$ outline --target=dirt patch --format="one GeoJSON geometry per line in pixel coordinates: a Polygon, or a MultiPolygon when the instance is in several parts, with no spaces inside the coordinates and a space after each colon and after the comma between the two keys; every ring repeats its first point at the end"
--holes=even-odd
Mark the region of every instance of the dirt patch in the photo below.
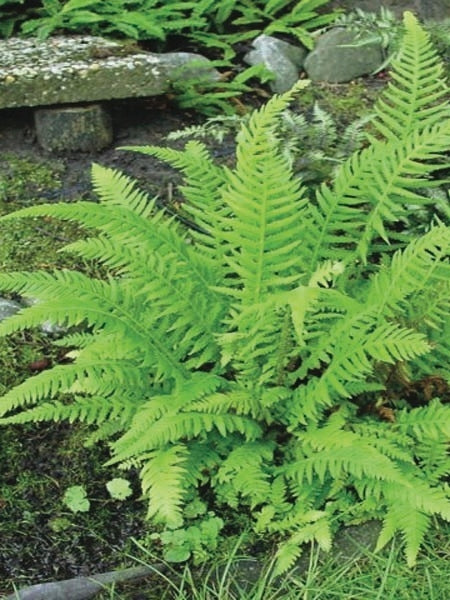
{"type": "MultiPolygon", "coordinates": [[[[118,150],[119,145],[166,145],[164,138],[171,131],[182,128],[198,121],[198,117],[190,114],[169,110],[162,100],[157,100],[114,102],[106,104],[112,115],[115,138],[111,147],[96,153],[49,154],[40,148],[35,138],[32,109],[23,109],[5,110],[0,112],[0,143],[3,154],[13,154],[25,158],[41,158],[51,162],[57,162],[63,166],[62,187],[57,190],[42,190],[41,197],[51,201],[68,201],[93,198],[90,180],[90,167],[93,162],[120,169],[144,183],[145,188],[154,195],[158,194],[164,197],[168,182],[173,182],[175,172],[163,163],[150,157],[118,150]]],[[[180,142],[179,147],[185,145],[180,142]]]]}

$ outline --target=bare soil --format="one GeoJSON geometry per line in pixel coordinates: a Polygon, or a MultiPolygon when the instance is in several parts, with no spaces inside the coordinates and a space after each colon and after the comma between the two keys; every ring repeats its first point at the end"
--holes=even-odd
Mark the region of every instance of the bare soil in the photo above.
{"type": "MultiPolygon", "coordinates": [[[[98,152],[86,153],[80,152],[55,154],[44,151],[37,143],[34,127],[32,109],[9,109],[0,112],[0,146],[2,154],[12,154],[25,158],[39,158],[58,162],[63,171],[62,179],[63,185],[61,190],[43,191],[43,197],[48,196],[48,200],[67,201],[91,197],[90,168],[92,162],[119,169],[141,181],[148,190],[163,197],[167,194],[167,185],[172,182],[175,172],[162,162],[147,156],[121,150],[117,147],[131,145],[166,145],[165,136],[170,132],[198,122],[199,118],[190,113],[180,112],[168,107],[164,99],[156,99],[118,101],[106,103],[113,120],[114,139],[112,146],[98,152]]],[[[185,144],[179,143],[180,148],[185,144]]]]}

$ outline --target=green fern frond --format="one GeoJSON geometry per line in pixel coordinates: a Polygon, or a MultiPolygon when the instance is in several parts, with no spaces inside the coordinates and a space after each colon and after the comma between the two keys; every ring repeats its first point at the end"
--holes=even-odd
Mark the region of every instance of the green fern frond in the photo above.
{"type": "MultiPolygon", "coordinates": [[[[440,281],[439,267],[434,273],[433,281],[427,288],[416,290],[412,294],[407,315],[408,324],[413,324],[419,327],[423,324],[428,328],[440,333],[446,326],[450,319],[450,270],[444,281],[440,281]]],[[[445,344],[448,340],[448,336],[442,336],[442,343],[445,344]]],[[[431,339],[431,343],[433,343],[432,333],[430,335],[431,339]]]]}
{"type": "Polygon", "coordinates": [[[413,330],[402,328],[394,324],[387,324],[378,328],[368,336],[364,348],[365,352],[377,360],[393,364],[398,361],[407,361],[430,351],[431,347],[424,335],[413,330]]]}
{"type": "Polygon", "coordinates": [[[146,456],[146,461],[141,471],[141,482],[143,494],[149,498],[148,518],[152,518],[157,522],[163,523],[170,528],[176,528],[181,526],[183,522],[181,505],[186,494],[186,478],[187,472],[185,467],[187,454],[186,447],[179,445],[166,448],[162,448],[146,456]]]}
{"type": "Polygon", "coordinates": [[[406,213],[406,207],[413,202],[422,205],[429,203],[429,199],[412,190],[419,188],[426,183],[426,176],[436,170],[442,169],[444,165],[435,159],[444,154],[450,145],[450,120],[434,124],[413,131],[401,141],[391,140],[388,145],[375,141],[372,146],[373,152],[370,160],[366,162],[364,177],[359,192],[361,199],[369,203],[370,207],[357,248],[358,254],[366,261],[372,239],[376,233],[387,242],[390,238],[386,226],[398,221],[402,215],[406,213]]]}
{"type": "Polygon", "coordinates": [[[404,12],[405,33],[401,47],[399,52],[392,62],[392,80],[380,97],[375,106],[376,117],[373,122],[374,126],[380,131],[385,138],[391,141],[406,137],[412,133],[416,128],[435,123],[450,116],[448,104],[442,101],[448,97],[448,88],[443,76],[444,69],[436,51],[431,44],[429,34],[419,26],[417,20],[411,12],[404,12]]]}
{"type": "Polygon", "coordinates": [[[297,544],[291,543],[286,542],[281,545],[277,552],[276,557],[276,569],[275,574],[282,574],[292,568],[295,562],[301,555],[303,550],[301,542],[297,544]]]}
{"type": "Polygon", "coordinates": [[[330,551],[332,539],[329,521],[326,517],[322,518],[315,517],[314,522],[301,526],[299,531],[293,535],[285,542],[281,544],[275,556],[276,560],[274,572],[275,575],[283,573],[290,569],[294,564],[295,560],[301,555],[303,544],[315,540],[324,551],[330,551]]]}
{"type": "MultiPolygon", "coordinates": [[[[189,275],[200,288],[207,289],[216,282],[217,270],[206,256],[193,252],[187,241],[187,235],[173,219],[168,219],[163,211],[154,210],[154,201],[149,202],[148,210],[152,217],[144,218],[127,208],[125,198],[122,204],[98,204],[82,201],[70,204],[44,204],[25,208],[14,213],[3,216],[2,220],[24,217],[49,216],[78,222],[84,225],[101,231],[119,246],[125,245],[128,251],[142,254],[143,249],[150,258],[155,252],[164,257],[173,257],[174,264],[179,264],[185,277],[189,275]]],[[[105,173],[98,181],[97,192],[102,195],[100,184],[109,174],[105,173]]],[[[105,192],[105,203],[110,192],[107,185],[105,192]]],[[[83,246],[81,242],[77,250],[83,257],[82,250],[83,246]]],[[[109,258],[109,250],[107,249],[105,260],[109,258]]],[[[102,254],[96,259],[103,260],[102,254]]]]}
{"type": "Polygon", "coordinates": [[[120,281],[110,280],[106,282],[89,278],[83,274],[71,271],[59,271],[52,274],[42,272],[32,273],[16,273],[0,274],[0,288],[9,289],[34,298],[43,299],[40,303],[33,305],[0,324],[0,335],[5,335],[23,329],[36,326],[50,318],[60,321],[65,320],[66,325],[77,325],[84,322],[96,328],[106,327],[113,331],[121,331],[128,330],[129,334],[135,336],[135,345],[143,344],[148,350],[148,356],[152,356],[157,374],[171,372],[176,376],[184,378],[186,371],[180,360],[180,355],[170,344],[170,337],[166,334],[165,339],[158,333],[154,319],[150,319],[150,313],[141,310],[145,305],[139,309],[135,299],[139,296],[126,280],[120,281]],[[49,314],[51,304],[54,310],[49,314]]]}
{"type": "Polygon", "coordinates": [[[171,319],[169,330],[177,333],[179,347],[192,357],[190,364],[197,366],[217,359],[218,348],[214,338],[224,311],[217,303],[212,303],[213,294],[204,288],[200,289],[178,267],[176,263],[167,263],[167,255],[163,259],[155,254],[150,255],[146,260],[142,253],[124,246],[120,247],[115,239],[99,238],[76,242],[65,248],[70,251],[81,251],[82,255],[100,258],[108,267],[125,276],[129,282],[131,277],[133,286],[140,290],[147,304],[152,303],[154,313],[158,311],[160,315],[171,319]],[[195,304],[191,300],[192,296],[197,298],[195,304]]]}
{"type": "Polygon", "coordinates": [[[438,440],[444,438],[450,438],[450,406],[441,403],[438,399],[433,399],[427,406],[415,408],[409,410],[405,409],[397,413],[396,422],[396,427],[404,434],[410,434],[419,440],[438,440]]]}
{"type": "Polygon", "coordinates": [[[137,409],[138,404],[134,405],[131,400],[90,396],[88,398],[75,396],[69,403],[64,403],[57,401],[52,403],[48,402],[43,403],[36,407],[8,418],[8,417],[1,419],[2,424],[21,424],[29,422],[54,421],[56,422],[65,420],[71,423],[78,421],[88,424],[99,426],[106,422],[114,422],[122,427],[129,424],[133,416],[137,409]]]}
{"type": "Polygon", "coordinates": [[[215,242],[214,234],[219,228],[219,220],[225,216],[224,206],[221,201],[220,190],[227,180],[226,171],[214,164],[204,144],[194,141],[189,141],[183,151],[152,146],[132,147],[122,148],[156,157],[183,171],[185,184],[179,188],[186,200],[186,204],[182,207],[193,219],[196,229],[191,231],[191,235],[207,249],[213,252],[215,257],[221,248],[215,242]]]}
{"type": "MultiPolygon", "coordinates": [[[[262,375],[262,367],[269,359],[267,349],[272,343],[259,342],[255,322],[264,326],[258,327],[260,340],[268,339],[279,327],[279,319],[273,309],[273,301],[266,303],[269,294],[285,291],[301,276],[301,235],[305,225],[302,221],[302,213],[307,205],[299,184],[291,175],[288,164],[278,153],[273,143],[274,121],[297,90],[272,99],[265,108],[251,117],[248,126],[244,126],[238,137],[237,169],[228,177],[229,183],[223,191],[223,199],[233,215],[224,221],[225,230],[221,234],[226,245],[225,259],[231,272],[238,275],[237,279],[230,278],[230,289],[234,289],[235,303],[228,322],[229,328],[237,330],[231,350],[226,348],[228,338],[223,338],[225,356],[233,354],[242,365],[243,369],[249,368],[262,375]],[[250,348],[245,340],[252,340],[250,348]]],[[[273,363],[264,377],[270,379],[277,368],[273,363]]]]}
{"type": "Polygon", "coordinates": [[[444,479],[450,470],[450,457],[448,451],[448,443],[449,435],[436,438],[427,439],[415,445],[415,452],[416,458],[424,475],[431,485],[438,485],[440,481],[444,479]]]}
{"type": "Polygon", "coordinates": [[[387,105],[383,100],[378,107],[378,116],[376,122],[382,129],[387,141],[382,141],[372,138],[370,147],[354,155],[338,168],[332,190],[324,184],[317,193],[317,209],[311,208],[316,224],[311,233],[312,253],[311,271],[319,261],[328,258],[349,258],[345,248],[357,245],[363,260],[367,255],[374,232],[388,240],[385,223],[396,222],[405,212],[404,204],[424,204],[427,200],[413,189],[428,185],[422,177],[443,166],[439,161],[433,162],[439,154],[443,155],[449,145],[449,109],[446,100],[447,89],[442,80],[436,78],[442,69],[436,66],[434,51],[430,50],[427,36],[418,26],[414,18],[410,14],[406,19],[408,35],[408,63],[405,67],[402,57],[393,64],[392,78],[402,80],[402,87],[393,84],[388,89],[387,105]],[[370,205],[370,216],[368,221],[364,216],[364,206],[367,201],[370,205]],[[385,125],[381,124],[384,117],[390,121],[385,125]],[[390,103],[394,112],[390,115],[390,103]],[[360,237],[362,227],[365,233],[360,237]]]}
{"type": "Polygon", "coordinates": [[[357,308],[345,315],[341,315],[336,325],[330,327],[327,338],[321,339],[322,342],[304,362],[301,371],[304,375],[321,363],[323,372],[320,377],[310,378],[307,384],[299,387],[294,393],[296,398],[295,408],[291,411],[290,420],[294,427],[296,423],[305,423],[310,419],[318,419],[324,409],[352,395],[352,384],[365,380],[374,369],[374,359],[388,363],[415,358],[429,351],[430,347],[424,335],[391,323],[376,327],[377,320],[374,311],[365,312],[357,308]]]}
{"type": "MultiPolygon", "coordinates": [[[[96,361],[92,360],[88,362],[79,364],[59,365],[48,370],[40,373],[18,385],[3,396],[0,401],[0,417],[14,409],[38,403],[45,398],[54,398],[58,393],[82,392],[87,391],[94,394],[109,394],[115,389],[117,384],[112,384],[113,380],[130,389],[144,389],[149,384],[146,375],[146,369],[137,366],[131,361],[125,360],[115,363],[106,358],[96,361]]],[[[9,417],[8,422],[12,423],[16,419],[25,418],[20,414],[9,417]]],[[[42,421],[44,413],[38,412],[42,421]]],[[[49,417],[53,420],[54,416],[49,417]]]]}
{"type": "Polygon", "coordinates": [[[316,449],[313,445],[312,450],[304,450],[298,460],[282,469],[285,475],[300,484],[304,481],[311,483],[316,476],[322,484],[329,475],[334,480],[338,480],[342,477],[351,474],[352,477],[359,478],[365,477],[409,485],[408,481],[392,460],[372,446],[369,442],[350,432],[340,431],[340,435],[335,435],[325,447],[316,449]]]}
{"type": "Polygon", "coordinates": [[[82,331],[78,331],[65,334],[60,338],[53,341],[54,345],[66,348],[70,347],[83,348],[91,344],[95,339],[98,334],[92,332],[82,331]]]}
{"type": "Polygon", "coordinates": [[[269,423],[271,419],[270,411],[264,407],[264,402],[257,391],[246,390],[238,387],[236,389],[232,389],[228,392],[211,394],[200,400],[196,401],[189,405],[190,410],[216,414],[232,412],[238,415],[248,416],[258,421],[265,421],[269,423]]]}
{"type": "Polygon", "coordinates": [[[391,541],[398,529],[398,525],[402,517],[403,511],[403,507],[398,504],[391,504],[386,512],[385,516],[383,520],[383,524],[382,529],[378,538],[376,547],[375,548],[375,552],[379,551],[390,541],[391,541]]]}
{"type": "Polygon", "coordinates": [[[398,523],[398,527],[403,533],[405,544],[405,554],[408,566],[413,567],[416,562],[417,555],[422,544],[426,533],[429,528],[430,522],[430,517],[417,510],[412,510],[411,512],[403,511],[402,518],[398,523]]]}
{"type": "Polygon", "coordinates": [[[396,531],[401,531],[405,540],[405,552],[407,560],[409,566],[414,566],[419,549],[429,525],[430,515],[437,514],[448,520],[450,516],[450,502],[446,494],[438,488],[432,488],[420,481],[415,481],[413,486],[408,487],[387,485],[384,492],[389,506],[377,544],[376,551],[380,549],[392,538],[396,531]]]}
{"type": "Polygon", "coordinates": [[[302,222],[302,213],[307,205],[300,185],[291,175],[289,167],[284,159],[279,156],[271,141],[276,116],[284,109],[297,89],[280,97],[275,96],[261,111],[253,114],[247,126],[243,127],[238,137],[237,164],[235,171],[229,175],[229,184],[223,193],[223,198],[233,215],[227,224],[229,229],[223,234],[230,251],[227,260],[231,270],[238,275],[242,289],[239,293],[242,306],[250,306],[261,303],[269,291],[281,291],[298,279],[301,269],[301,235],[305,226],[302,222]]]}
{"type": "Polygon", "coordinates": [[[405,249],[395,253],[389,266],[382,266],[378,273],[373,277],[367,295],[369,301],[374,303],[379,316],[390,317],[398,311],[404,301],[412,294],[417,295],[424,291],[429,286],[436,287],[438,274],[450,249],[450,228],[441,225],[433,228],[426,234],[411,241],[405,249]]]}
{"type": "Polygon", "coordinates": [[[369,147],[354,155],[338,168],[333,188],[323,185],[317,193],[318,209],[312,209],[317,229],[313,229],[315,239],[310,243],[314,244],[311,267],[315,269],[317,263],[330,257],[350,260],[350,252],[345,248],[352,248],[365,262],[370,251],[370,245],[375,234],[389,242],[388,227],[407,214],[407,207],[413,202],[421,205],[430,204],[429,199],[413,190],[427,184],[424,176],[435,170],[442,168],[443,164],[436,160],[439,154],[443,155],[450,144],[450,126],[448,120],[413,132],[401,140],[391,140],[387,143],[376,140],[369,147]]]}
{"type": "Polygon", "coordinates": [[[79,373],[79,368],[72,365],[61,365],[52,368],[51,370],[44,371],[33,377],[26,380],[8,392],[1,398],[0,405],[0,417],[6,414],[10,411],[20,406],[26,406],[35,404],[40,400],[46,398],[50,398],[61,392],[67,392],[76,379],[79,373]]]}
{"type": "Polygon", "coordinates": [[[216,477],[218,484],[231,483],[236,493],[244,497],[248,496],[250,500],[252,508],[257,505],[265,502],[271,491],[271,487],[268,473],[264,468],[265,464],[272,461],[274,448],[274,444],[270,442],[249,442],[233,450],[222,463],[217,473],[216,477]]]}
{"type": "Polygon", "coordinates": [[[145,438],[147,432],[151,427],[158,426],[158,423],[162,418],[174,416],[183,410],[190,410],[201,402],[204,396],[219,395],[214,393],[222,384],[222,379],[211,373],[200,373],[195,373],[188,379],[186,379],[175,388],[171,393],[161,394],[156,393],[148,400],[143,402],[139,408],[130,425],[128,433],[115,443],[115,447],[119,452],[121,447],[126,447],[130,441],[139,444],[139,440],[145,438]]]}
{"type": "Polygon", "coordinates": [[[114,445],[115,456],[108,464],[120,462],[133,456],[137,456],[170,443],[175,443],[185,439],[192,439],[198,437],[204,432],[208,433],[214,429],[220,433],[222,437],[235,432],[240,433],[247,440],[255,440],[261,436],[261,429],[257,423],[250,419],[236,415],[226,414],[219,415],[191,412],[184,412],[177,414],[164,416],[147,429],[145,438],[137,437],[133,428],[114,445]]]}
{"type": "Polygon", "coordinates": [[[115,170],[93,163],[91,170],[92,180],[94,190],[101,199],[102,203],[115,205],[124,206],[129,210],[142,217],[149,217],[154,208],[153,203],[149,201],[148,195],[144,193],[137,188],[135,180],[124,174],[115,170]]]}

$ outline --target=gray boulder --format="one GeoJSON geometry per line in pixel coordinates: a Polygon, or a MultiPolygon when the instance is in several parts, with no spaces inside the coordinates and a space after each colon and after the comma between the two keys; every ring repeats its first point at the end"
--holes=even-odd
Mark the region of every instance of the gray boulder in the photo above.
{"type": "Polygon", "coordinates": [[[4,298],[0,298],[0,321],[1,321],[13,315],[19,311],[21,307],[18,303],[4,298]]]}
{"type": "Polygon", "coordinates": [[[255,39],[252,43],[253,49],[244,56],[244,60],[247,64],[254,65],[263,64],[267,69],[273,73],[274,78],[269,84],[273,92],[278,93],[282,93],[290,89],[297,82],[299,72],[303,65],[304,60],[307,54],[307,50],[301,46],[296,46],[268,35],[262,34],[255,39]]]}
{"type": "Polygon", "coordinates": [[[349,82],[353,79],[373,72],[382,65],[385,60],[381,44],[375,41],[356,47],[350,46],[358,44],[357,34],[342,28],[333,28],[320,36],[313,51],[307,56],[304,66],[309,78],[315,81],[325,81],[333,83],[349,82]]]}

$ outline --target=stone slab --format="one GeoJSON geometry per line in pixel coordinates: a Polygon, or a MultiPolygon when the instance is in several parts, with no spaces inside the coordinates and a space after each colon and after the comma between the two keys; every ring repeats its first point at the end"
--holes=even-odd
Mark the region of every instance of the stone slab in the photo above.
{"type": "Polygon", "coordinates": [[[136,47],[93,36],[56,36],[45,40],[14,38],[0,41],[0,108],[52,105],[160,95],[169,90],[171,81],[180,76],[180,68],[188,68],[190,73],[199,72],[216,80],[218,74],[206,58],[196,54],[183,52],[160,54],[144,52],[136,47]]]}

